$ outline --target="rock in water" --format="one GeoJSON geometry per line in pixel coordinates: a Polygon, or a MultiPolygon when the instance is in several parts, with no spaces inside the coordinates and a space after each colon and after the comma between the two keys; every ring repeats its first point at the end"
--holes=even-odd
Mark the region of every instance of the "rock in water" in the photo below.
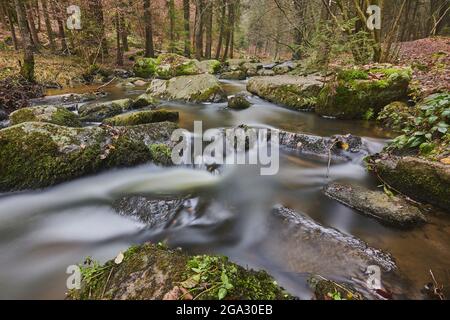
{"type": "Polygon", "coordinates": [[[247,96],[244,94],[237,94],[237,95],[229,97],[228,100],[228,107],[232,109],[236,109],[238,110],[242,109],[246,109],[250,107],[251,105],[250,101],[249,101],[247,96]]]}
{"type": "Polygon", "coordinates": [[[273,278],[264,271],[255,271],[244,268],[228,261],[227,257],[213,256],[189,256],[180,250],[169,250],[160,245],[146,244],[137,247],[132,247],[124,253],[119,265],[113,260],[107,261],[101,269],[95,266],[85,266],[83,270],[87,274],[95,274],[91,277],[83,277],[81,290],[73,290],[68,294],[68,299],[90,300],[100,299],[119,300],[185,300],[196,298],[200,300],[217,300],[221,299],[240,300],[278,300],[293,299],[290,295],[277,285],[273,278]],[[223,286],[216,285],[206,288],[204,283],[223,283],[223,286]]]}
{"type": "Polygon", "coordinates": [[[157,99],[146,93],[144,93],[136,98],[133,102],[131,107],[135,109],[149,106],[155,106],[157,103],[157,99]]]}
{"type": "Polygon", "coordinates": [[[381,191],[373,191],[356,184],[340,183],[331,183],[325,187],[324,191],[327,196],[344,204],[345,205],[355,209],[364,214],[375,218],[383,223],[399,227],[407,227],[414,226],[426,222],[426,218],[418,208],[412,205],[404,199],[396,196],[389,196],[385,193],[381,191]]]}
{"type": "MultiPolygon", "coordinates": [[[[398,269],[391,255],[380,250],[371,247],[361,240],[352,236],[344,234],[335,229],[322,226],[305,215],[282,206],[278,206],[274,208],[274,213],[286,220],[288,224],[293,226],[294,230],[289,233],[289,236],[301,241],[300,245],[306,247],[297,249],[307,251],[312,249],[305,246],[311,246],[314,253],[314,257],[309,257],[308,264],[314,265],[316,263],[321,265],[328,255],[332,264],[334,260],[343,262],[350,269],[360,269],[364,270],[370,265],[377,265],[384,271],[389,272],[398,269]],[[320,260],[314,261],[316,256],[320,260]]],[[[317,270],[303,270],[303,272],[317,272],[317,270]]]]}
{"type": "Polygon", "coordinates": [[[48,123],[32,122],[27,122],[1,130],[0,131],[0,192],[41,188],[49,186],[82,176],[96,173],[102,170],[114,167],[130,166],[152,161],[149,147],[153,144],[169,143],[172,132],[177,128],[176,124],[168,122],[129,127],[122,127],[113,129],[101,127],[73,128],[60,126],[48,123]]]}
{"type": "Polygon", "coordinates": [[[235,71],[230,71],[222,73],[220,76],[221,79],[232,80],[245,80],[246,78],[246,72],[245,72],[242,70],[237,70],[235,71]]]}
{"type": "Polygon", "coordinates": [[[285,75],[280,76],[266,77],[257,77],[250,79],[247,86],[247,90],[271,102],[278,104],[297,110],[309,110],[314,108],[317,96],[322,88],[323,84],[318,76],[310,76],[304,77],[285,75]]]}
{"type": "Polygon", "coordinates": [[[204,60],[200,62],[197,63],[197,65],[201,73],[217,74],[220,72],[222,65],[220,61],[212,59],[213,60],[204,60]]]}
{"type": "Polygon", "coordinates": [[[10,114],[10,121],[11,125],[19,124],[25,122],[44,122],[51,123],[63,126],[72,127],[81,127],[81,123],[78,116],[65,108],[61,106],[43,105],[45,106],[37,106],[25,108],[20,109],[10,114]]]}
{"type": "Polygon", "coordinates": [[[132,105],[132,99],[121,99],[108,102],[84,105],[79,108],[79,113],[81,120],[89,122],[100,122],[105,119],[122,113],[130,109],[132,105]]]}
{"type": "Polygon", "coordinates": [[[450,211],[450,166],[436,161],[430,161],[415,157],[407,156],[404,157],[384,154],[372,156],[371,165],[385,182],[402,193],[414,199],[435,205],[445,210],[450,211]]]}
{"type": "Polygon", "coordinates": [[[201,74],[203,75],[186,76],[176,77],[169,80],[153,80],[148,88],[147,93],[153,97],[166,100],[177,100],[197,103],[204,102],[220,102],[225,100],[226,96],[221,87],[220,83],[215,76],[207,74],[201,74]]]}
{"type": "Polygon", "coordinates": [[[368,119],[373,115],[377,115],[383,107],[392,102],[407,98],[409,83],[411,79],[411,69],[407,68],[379,68],[368,70],[344,70],[338,73],[336,80],[330,82],[324,87],[320,93],[316,108],[316,112],[320,115],[342,119],[368,119]]]}
{"type": "Polygon", "coordinates": [[[132,126],[144,124],[160,122],[169,121],[174,122],[178,121],[179,117],[179,113],[175,111],[170,111],[162,109],[156,110],[149,110],[137,111],[118,115],[114,117],[103,120],[103,124],[114,126],[132,126]]]}

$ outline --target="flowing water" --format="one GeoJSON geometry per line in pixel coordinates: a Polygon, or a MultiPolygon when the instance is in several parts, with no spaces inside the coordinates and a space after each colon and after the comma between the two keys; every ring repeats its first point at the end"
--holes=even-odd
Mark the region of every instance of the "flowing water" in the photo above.
{"type": "MultiPolygon", "coordinates": [[[[332,166],[330,178],[326,179],[327,161],[313,160],[285,150],[281,154],[279,174],[272,176],[260,176],[258,166],[243,166],[225,167],[221,175],[211,175],[203,169],[181,168],[161,168],[150,164],[126,169],[117,169],[38,191],[0,195],[0,298],[63,299],[66,291],[66,268],[90,256],[102,262],[111,259],[131,245],[151,241],[167,241],[170,246],[179,246],[191,253],[214,253],[226,255],[241,265],[266,270],[275,277],[280,284],[300,298],[310,299],[312,295],[306,282],[309,273],[317,273],[329,278],[357,285],[366,280],[357,259],[327,242],[322,242],[320,235],[300,236],[295,224],[290,225],[271,214],[275,205],[281,204],[310,217],[322,225],[361,239],[371,246],[392,254],[398,267],[395,273],[383,273],[382,281],[395,297],[422,298],[421,287],[430,281],[429,270],[444,284],[450,284],[450,217],[444,213],[430,211],[428,225],[408,231],[387,227],[324,196],[321,190],[326,183],[333,180],[356,181],[376,189],[377,183],[365,170],[360,159],[332,166]],[[117,200],[135,195],[144,195],[150,199],[173,198],[192,198],[193,208],[182,210],[170,222],[150,228],[137,218],[118,214],[115,209],[117,200]]],[[[193,120],[203,120],[203,129],[233,127],[242,124],[277,128],[289,131],[325,136],[350,133],[363,137],[372,152],[380,151],[392,135],[369,122],[343,121],[321,118],[313,114],[291,111],[253,97],[253,107],[243,111],[230,111],[224,103],[199,105],[176,103],[163,103],[164,108],[176,110],[180,112],[180,127],[193,131],[193,120]]],[[[108,100],[136,96],[145,90],[110,87],[108,100]]],[[[224,87],[230,95],[245,90],[245,82],[223,82],[224,87]]]]}

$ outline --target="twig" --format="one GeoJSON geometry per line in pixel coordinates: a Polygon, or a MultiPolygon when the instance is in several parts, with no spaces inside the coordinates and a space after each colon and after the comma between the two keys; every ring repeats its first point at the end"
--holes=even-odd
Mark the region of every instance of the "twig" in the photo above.
{"type": "Polygon", "coordinates": [[[107,279],[104,287],[102,292],[101,299],[102,299],[105,293],[106,289],[107,286],[110,279],[112,273],[114,269],[114,267],[112,267],[107,279]]]}
{"type": "Polygon", "coordinates": [[[117,77],[113,77],[110,81],[102,85],[95,90],[95,92],[99,92],[100,90],[101,89],[107,86],[113,82],[116,78],[117,77]]]}
{"type": "Polygon", "coordinates": [[[334,141],[332,145],[330,147],[328,151],[328,162],[326,178],[328,179],[329,178],[331,162],[332,158],[332,156],[331,152],[333,148],[339,141],[337,140],[335,141],[334,141]]]}
{"type": "Polygon", "coordinates": [[[440,300],[445,300],[445,297],[442,292],[443,286],[439,286],[438,282],[437,282],[431,269],[429,271],[431,276],[434,283],[434,294],[438,296],[440,300]]]}

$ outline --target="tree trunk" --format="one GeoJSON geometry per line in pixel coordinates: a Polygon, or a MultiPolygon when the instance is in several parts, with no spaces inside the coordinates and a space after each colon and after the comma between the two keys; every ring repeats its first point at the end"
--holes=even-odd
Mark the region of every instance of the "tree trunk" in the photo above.
{"type": "Polygon", "coordinates": [[[191,38],[190,29],[190,1],[188,0],[183,0],[184,23],[184,54],[186,57],[190,57],[191,53],[191,47],[190,36],[191,38]]]}
{"type": "Polygon", "coordinates": [[[29,4],[24,4],[25,9],[26,7],[25,13],[28,24],[28,26],[30,33],[32,41],[33,41],[35,50],[36,50],[40,47],[40,43],[39,39],[38,34],[34,20],[33,14],[33,10],[29,4]]]}
{"type": "Polygon", "coordinates": [[[176,48],[175,39],[175,21],[176,17],[175,6],[174,0],[167,0],[168,13],[169,21],[169,41],[170,39],[169,48],[169,52],[170,52],[174,53],[176,48]]]}
{"type": "Polygon", "coordinates": [[[53,32],[51,22],[49,13],[47,0],[41,0],[42,6],[45,22],[46,29],[48,37],[49,38],[50,48],[53,53],[56,51],[56,46],[53,32]]]}
{"type": "Polygon", "coordinates": [[[203,20],[204,0],[196,0],[196,12],[195,33],[195,55],[196,59],[201,59],[203,56],[203,20]]]}
{"type": "Polygon", "coordinates": [[[13,40],[13,45],[15,50],[19,50],[17,49],[19,48],[18,43],[15,28],[13,20],[13,16],[9,8],[5,8],[7,14],[9,26],[11,34],[12,42],[13,40]]]}
{"type": "Polygon", "coordinates": [[[144,7],[144,13],[145,35],[145,57],[154,57],[153,33],[152,17],[151,12],[151,4],[150,0],[145,0],[143,1],[144,7]]]}
{"type": "Polygon", "coordinates": [[[212,37],[213,17],[213,1],[211,0],[207,0],[206,17],[206,43],[205,54],[205,58],[210,59],[211,59],[212,51],[212,37]]]}
{"type": "Polygon", "coordinates": [[[21,73],[23,77],[27,80],[31,82],[35,81],[34,71],[35,63],[34,59],[33,46],[31,42],[29,30],[27,25],[27,21],[25,8],[23,0],[14,0],[14,3],[17,15],[18,23],[23,45],[24,56],[23,63],[21,66],[21,73]]]}
{"type": "Polygon", "coordinates": [[[121,13],[119,8],[116,8],[115,20],[116,32],[116,62],[118,66],[123,66],[123,53],[121,45],[122,31],[122,13],[121,13]]]}
{"type": "Polygon", "coordinates": [[[228,18],[226,24],[225,46],[224,53],[222,59],[223,61],[227,60],[229,52],[230,46],[232,29],[231,26],[233,22],[233,10],[234,12],[233,5],[233,0],[228,0],[227,2],[228,18]]]}
{"type": "Polygon", "coordinates": [[[216,60],[219,60],[220,58],[223,40],[225,30],[225,22],[226,8],[226,4],[225,0],[221,0],[223,1],[220,1],[221,10],[220,21],[219,34],[217,47],[216,52],[216,60]]]}

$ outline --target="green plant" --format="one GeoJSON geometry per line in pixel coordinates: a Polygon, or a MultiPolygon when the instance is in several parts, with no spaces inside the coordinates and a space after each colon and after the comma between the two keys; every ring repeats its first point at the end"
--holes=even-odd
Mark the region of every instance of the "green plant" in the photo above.
{"type": "Polygon", "coordinates": [[[449,131],[450,107],[450,93],[447,92],[430,96],[418,105],[415,117],[413,123],[407,125],[403,130],[404,134],[396,138],[390,146],[391,149],[418,149],[423,155],[427,155],[431,154],[436,146],[445,141],[449,131]]]}

